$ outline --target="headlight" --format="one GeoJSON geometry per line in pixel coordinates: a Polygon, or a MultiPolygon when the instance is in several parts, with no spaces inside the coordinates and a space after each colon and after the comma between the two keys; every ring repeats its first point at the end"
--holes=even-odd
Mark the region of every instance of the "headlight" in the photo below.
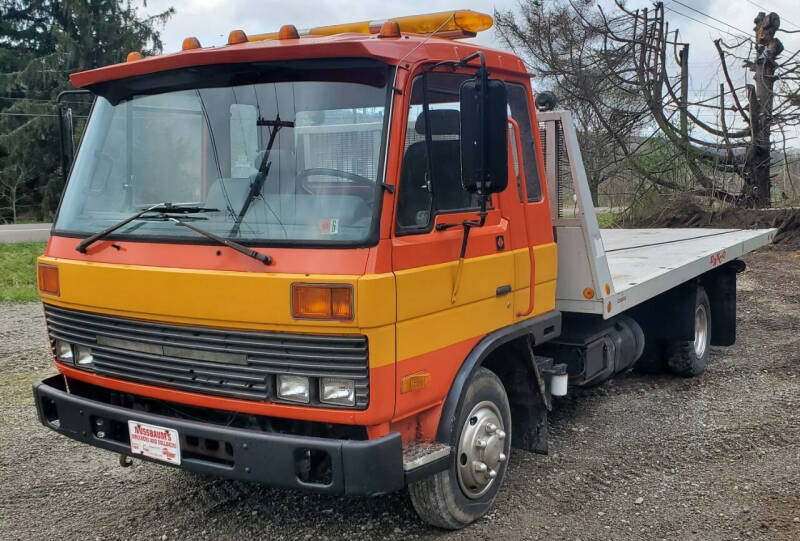
{"type": "Polygon", "coordinates": [[[277,394],[280,399],[297,402],[308,403],[310,398],[309,393],[309,378],[304,376],[284,375],[277,375],[277,394]]]}
{"type": "Polygon", "coordinates": [[[73,360],[74,358],[71,344],[65,341],[57,339],[55,342],[55,351],[56,359],[62,363],[73,364],[73,360]]]}
{"type": "Polygon", "coordinates": [[[91,367],[93,364],[93,357],[91,348],[84,346],[76,345],[74,349],[74,354],[76,365],[86,367],[91,367]]]}
{"type": "Polygon", "coordinates": [[[355,405],[355,394],[354,381],[349,379],[327,378],[322,378],[319,383],[320,389],[320,402],[328,404],[351,406],[355,405]]]}

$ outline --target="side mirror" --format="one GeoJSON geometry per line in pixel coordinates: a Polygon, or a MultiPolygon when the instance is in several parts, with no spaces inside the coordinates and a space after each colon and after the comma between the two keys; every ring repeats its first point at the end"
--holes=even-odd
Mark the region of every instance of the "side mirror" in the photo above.
{"type": "Polygon", "coordinates": [[[56,100],[59,116],[59,129],[61,152],[61,164],[63,180],[66,182],[69,175],[73,160],[75,151],[74,144],[74,129],[72,108],[62,103],[62,99],[71,96],[92,96],[91,91],[80,89],[75,90],[66,90],[59,93],[56,100]]]}
{"type": "Polygon", "coordinates": [[[460,108],[461,112],[460,127],[462,184],[466,191],[483,195],[500,192],[506,188],[508,181],[507,116],[507,93],[505,84],[500,80],[477,77],[466,81],[460,86],[460,108]]]}
{"type": "Polygon", "coordinates": [[[61,139],[61,164],[63,181],[66,181],[69,174],[74,157],[74,127],[73,122],[72,109],[68,107],[67,108],[59,107],[60,141],[61,139]]]}

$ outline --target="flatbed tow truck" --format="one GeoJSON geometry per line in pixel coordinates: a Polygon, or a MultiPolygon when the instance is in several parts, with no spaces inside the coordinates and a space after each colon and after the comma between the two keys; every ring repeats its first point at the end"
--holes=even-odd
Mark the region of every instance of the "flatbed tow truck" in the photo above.
{"type": "Polygon", "coordinates": [[[252,36],[233,30],[226,46],[205,48],[187,37],[180,52],[145,59],[136,51],[123,63],[71,75],[72,84],[95,95],[92,113],[73,165],[67,126],[65,160],[71,170],[46,253],[38,259],[39,287],[58,374],[33,386],[40,422],[63,435],[119,454],[206,474],[328,493],[379,495],[407,487],[415,509],[426,522],[445,528],[462,528],[486,513],[499,490],[514,449],[547,452],[547,413],[569,386],[595,385],[634,366],[692,377],[704,372],[711,347],[735,342],[736,274],[745,267],[738,257],[770,242],[775,230],[599,229],[570,113],[536,109],[528,72],[518,56],[457,41],[491,27],[492,18],[469,10],[299,30],[288,24],[275,33],[252,36]]]}

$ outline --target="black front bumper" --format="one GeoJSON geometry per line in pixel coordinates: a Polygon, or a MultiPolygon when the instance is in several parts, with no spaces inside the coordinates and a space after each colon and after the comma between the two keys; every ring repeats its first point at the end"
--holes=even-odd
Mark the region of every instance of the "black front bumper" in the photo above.
{"type": "MultiPolygon", "coordinates": [[[[35,384],[33,390],[39,418],[45,426],[71,438],[97,447],[132,456],[129,442],[97,435],[97,420],[102,419],[105,424],[114,422],[127,424],[129,420],[175,429],[183,436],[228,442],[232,451],[231,461],[220,463],[189,456],[182,456],[180,468],[190,471],[236,479],[260,482],[274,486],[303,489],[327,493],[373,495],[391,492],[402,488],[405,482],[400,434],[393,433],[381,438],[366,441],[333,439],[263,432],[163,416],[112,405],[67,393],[63,376],[56,375],[35,384]],[[327,482],[308,482],[301,480],[299,467],[311,452],[316,456],[327,454],[330,460],[330,471],[327,482]]],[[[136,454],[136,458],[148,459],[136,454]]]]}

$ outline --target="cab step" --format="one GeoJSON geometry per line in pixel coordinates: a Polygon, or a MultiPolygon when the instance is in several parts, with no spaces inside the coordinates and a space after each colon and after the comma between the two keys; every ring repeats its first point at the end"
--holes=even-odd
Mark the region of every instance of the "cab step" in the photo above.
{"type": "Polygon", "coordinates": [[[407,444],[403,448],[403,466],[407,481],[412,481],[443,470],[447,468],[448,462],[448,458],[451,452],[451,446],[437,442],[416,442],[407,444]]]}

